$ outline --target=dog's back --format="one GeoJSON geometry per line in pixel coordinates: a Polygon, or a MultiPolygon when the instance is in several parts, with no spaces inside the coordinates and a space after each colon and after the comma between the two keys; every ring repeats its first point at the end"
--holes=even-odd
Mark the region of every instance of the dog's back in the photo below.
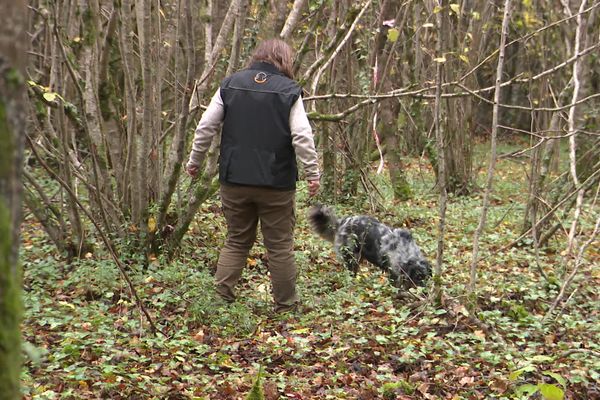
{"type": "Polygon", "coordinates": [[[340,220],[334,243],[337,251],[345,246],[360,259],[365,259],[375,265],[383,269],[387,269],[388,263],[388,259],[381,251],[381,246],[384,238],[391,233],[391,229],[373,217],[362,215],[358,215],[344,218],[340,220]]]}

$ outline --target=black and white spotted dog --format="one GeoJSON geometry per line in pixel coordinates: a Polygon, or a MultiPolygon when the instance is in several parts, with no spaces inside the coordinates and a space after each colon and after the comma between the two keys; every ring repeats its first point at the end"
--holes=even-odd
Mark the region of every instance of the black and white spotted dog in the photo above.
{"type": "Polygon", "coordinates": [[[333,243],[337,257],[341,260],[346,268],[355,274],[358,270],[360,260],[365,259],[388,273],[393,282],[400,287],[423,286],[425,282],[431,275],[431,265],[422,255],[410,232],[404,229],[394,229],[384,224],[372,217],[361,215],[338,218],[332,208],[320,204],[311,208],[309,212],[309,221],[314,231],[325,239],[333,243]]]}

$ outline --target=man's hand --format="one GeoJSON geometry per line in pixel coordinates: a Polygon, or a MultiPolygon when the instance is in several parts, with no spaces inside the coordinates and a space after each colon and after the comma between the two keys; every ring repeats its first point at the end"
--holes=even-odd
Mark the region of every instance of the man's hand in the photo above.
{"type": "Polygon", "coordinates": [[[194,178],[198,174],[198,170],[199,170],[198,166],[187,165],[186,168],[186,170],[187,174],[194,178]]]}
{"type": "Polygon", "coordinates": [[[320,187],[320,180],[309,180],[308,183],[309,196],[311,197],[315,196],[318,192],[320,187]]]}

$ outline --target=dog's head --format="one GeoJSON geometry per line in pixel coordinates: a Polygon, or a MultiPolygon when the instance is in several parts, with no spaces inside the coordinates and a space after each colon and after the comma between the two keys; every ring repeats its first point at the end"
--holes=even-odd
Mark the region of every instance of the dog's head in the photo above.
{"type": "Polygon", "coordinates": [[[431,277],[432,273],[432,269],[430,264],[427,260],[422,258],[421,259],[411,258],[402,268],[405,274],[405,280],[409,285],[424,286],[426,281],[431,277]]]}

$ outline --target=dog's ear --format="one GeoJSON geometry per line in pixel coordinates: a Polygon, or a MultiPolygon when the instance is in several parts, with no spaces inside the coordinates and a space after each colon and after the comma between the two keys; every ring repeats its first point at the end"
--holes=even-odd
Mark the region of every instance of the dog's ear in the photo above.
{"type": "Polygon", "coordinates": [[[405,229],[399,228],[397,228],[393,230],[394,234],[397,238],[402,239],[406,241],[413,241],[413,238],[411,232],[405,229]]]}

